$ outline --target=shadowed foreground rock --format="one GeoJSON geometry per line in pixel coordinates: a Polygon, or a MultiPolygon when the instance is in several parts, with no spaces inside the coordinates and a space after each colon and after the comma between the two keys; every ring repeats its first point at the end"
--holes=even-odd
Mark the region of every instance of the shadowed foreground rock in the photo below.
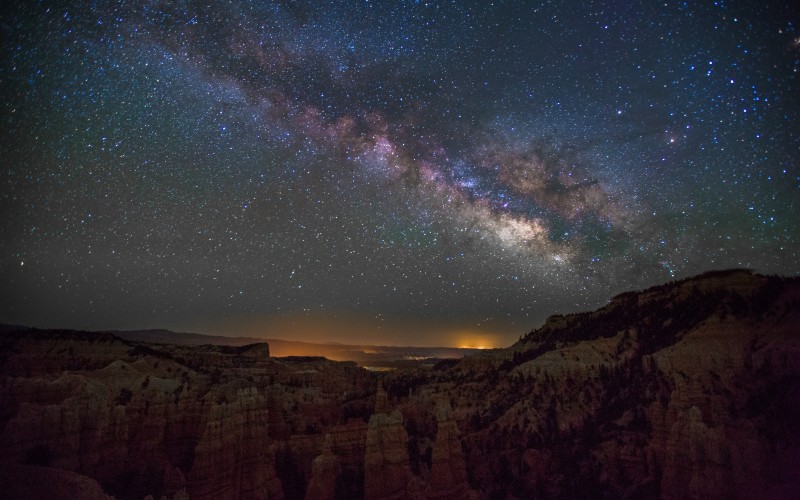
{"type": "Polygon", "coordinates": [[[476,498],[475,494],[469,487],[465,462],[460,438],[460,432],[453,418],[451,409],[446,401],[440,400],[436,411],[437,429],[436,438],[432,451],[431,476],[427,492],[427,497],[433,499],[447,499],[454,500],[476,498]]]}
{"type": "Polygon", "coordinates": [[[412,475],[410,470],[407,444],[408,436],[403,424],[403,415],[398,411],[389,412],[385,390],[379,386],[376,397],[375,413],[370,417],[367,432],[365,464],[365,499],[380,499],[403,498],[410,496],[409,487],[412,475]]]}
{"type": "Polygon", "coordinates": [[[714,273],[618,296],[598,311],[554,317],[509,348],[378,375],[348,363],[313,357],[270,358],[268,346],[174,345],[126,341],[108,333],[3,328],[0,341],[0,486],[8,498],[212,499],[279,498],[655,498],[800,498],[800,281],[735,270],[714,273]]]}
{"type": "Polygon", "coordinates": [[[336,486],[336,481],[341,471],[341,466],[339,460],[333,453],[331,448],[332,444],[330,435],[326,435],[325,443],[320,455],[316,457],[312,463],[312,474],[305,496],[307,500],[331,500],[335,498],[336,486]]]}
{"type": "Polygon", "coordinates": [[[72,472],[60,469],[30,465],[14,465],[3,467],[0,471],[0,488],[3,498],[10,500],[20,500],[42,498],[54,500],[110,500],[111,497],[107,496],[98,482],[91,478],[72,472]]]}

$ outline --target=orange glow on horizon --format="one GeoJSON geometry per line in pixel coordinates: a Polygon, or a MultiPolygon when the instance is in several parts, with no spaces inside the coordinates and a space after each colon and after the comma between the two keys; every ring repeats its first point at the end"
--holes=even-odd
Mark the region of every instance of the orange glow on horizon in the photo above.
{"type": "Polygon", "coordinates": [[[481,350],[492,349],[495,347],[493,342],[487,338],[491,333],[485,331],[475,330],[461,330],[453,332],[453,336],[458,340],[453,344],[462,349],[477,349],[481,350]]]}
{"type": "MultiPolygon", "coordinates": [[[[375,353],[368,347],[385,346],[447,347],[485,350],[511,345],[516,338],[513,327],[497,324],[474,327],[416,320],[397,320],[393,322],[377,318],[343,313],[331,314],[313,313],[293,313],[270,316],[246,316],[231,318],[211,324],[204,322],[195,328],[189,327],[184,329],[211,334],[281,340],[319,344],[332,343],[364,347],[369,353],[375,353]]],[[[292,355],[299,355],[307,346],[293,346],[292,355]]]]}

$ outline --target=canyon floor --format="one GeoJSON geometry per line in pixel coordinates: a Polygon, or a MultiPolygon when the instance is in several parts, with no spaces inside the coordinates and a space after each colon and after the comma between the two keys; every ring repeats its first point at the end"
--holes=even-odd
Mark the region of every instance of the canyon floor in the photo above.
{"type": "Polygon", "coordinates": [[[275,498],[461,499],[510,498],[800,498],[800,278],[765,277],[742,269],[712,273],[618,296],[596,311],[552,318],[508,348],[474,352],[465,357],[391,366],[393,371],[369,371],[353,361],[337,361],[311,356],[275,357],[267,343],[232,345],[156,341],[122,334],[6,327],[0,334],[0,489],[7,498],[228,499],[275,498]]]}

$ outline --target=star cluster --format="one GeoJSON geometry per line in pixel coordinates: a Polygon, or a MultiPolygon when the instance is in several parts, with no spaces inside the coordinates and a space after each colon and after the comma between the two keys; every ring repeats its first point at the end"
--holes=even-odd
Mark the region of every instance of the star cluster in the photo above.
{"type": "Polygon", "coordinates": [[[2,14],[0,224],[1,321],[47,327],[98,328],[167,327],[195,331],[237,333],[234,326],[277,318],[370,318],[378,343],[450,344],[444,330],[481,331],[491,345],[505,345],[550,314],[598,307],[614,294],[713,269],[745,266],[764,273],[797,274],[800,209],[800,19],[790,2],[694,2],[627,4],[608,2],[270,2],[214,0],[205,2],[16,2],[2,14]]]}

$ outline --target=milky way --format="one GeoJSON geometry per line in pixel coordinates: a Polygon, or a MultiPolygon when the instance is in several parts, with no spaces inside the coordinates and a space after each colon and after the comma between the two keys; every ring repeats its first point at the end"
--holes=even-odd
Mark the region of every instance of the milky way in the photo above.
{"type": "Polygon", "coordinates": [[[368,318],[388,328],[380,343],[452,343],[438,328],[477,331],[495,345],[506,344],[550,315],[597,307],[617,293],[719,268],[748,267],[764,273],[797,274],[800,207],[800,33],[792,3],[713,2],[665,4],[477,2],[131,2],[16,3],[2,15],[2,191],[0,195],[1,321],[47,327],[110,329],[160,327],[234,333],[235,326],[277,317],[368,318]]]}

